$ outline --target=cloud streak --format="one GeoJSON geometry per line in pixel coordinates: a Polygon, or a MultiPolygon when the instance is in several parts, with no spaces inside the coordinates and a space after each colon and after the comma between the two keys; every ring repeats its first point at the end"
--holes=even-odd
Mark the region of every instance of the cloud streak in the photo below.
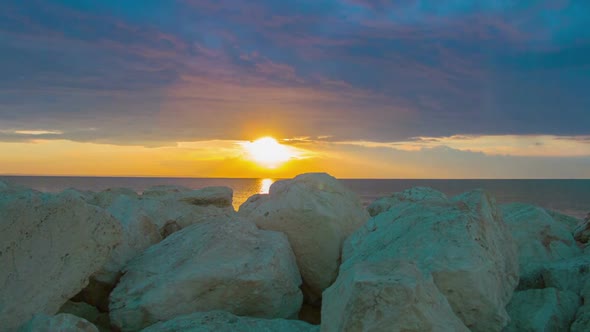
{"type": "MultiPolygon", "coordinates": [[[[125,3],[109,0],[88,4],[69,1],[6,1],[0,4],[0,72],[0,130],[50,128],[62,134],[44,133],[44,138],[125,145],[174,146],[177,142],[219,139],[242,140],[269,134],[284,137],[328,135],[339,141],[361,142],[408,142],[413,137],[429,137],[537,135],[582,137],[590,134],[590,96],[584,91],[590,83],[589,23],[579,14],[590,6],[585,1],[520,1],[442,2],[433,0],[392,2],[363,0],[321,1],[172,1],[160,4],[131,1],[125,3]],[[90,132],[75,128],[95,128],[90,132]]],[[[32,135],[2,132],[0,138],[4,141],[26,140],[32,135]]],[[[452,138],[443,144],[463,150],[467,149],[452,138]]],[[[550,139],[540,150],[559,147],[557,140],[550,139]]],[[[471,149],[487,144],[479,139],[471,149]]]]}

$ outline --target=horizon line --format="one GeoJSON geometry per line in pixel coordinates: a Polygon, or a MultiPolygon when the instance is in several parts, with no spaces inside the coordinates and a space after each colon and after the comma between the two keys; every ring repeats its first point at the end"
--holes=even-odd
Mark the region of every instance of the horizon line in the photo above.
{"type": "MultiPolygon", "coordinates": [[[[137,175],[139,176],[129,175],[59,175],[17,174],[0,174],[0,178],[5,177],[51,177],[56,178],[60,177],[71,178],[126,178],[149,179],[221,179],[219,180],[230,179],[252,180],[261,179],[268,179],[277,180],[290,179],[292,178],[276,177],[207,177],[183,176],[137,175]]],[[[355,177],[351,178],[343,177],[342,178],[334,176],[336,179],[343,180],[590,180],[590,178],[487,178],[483,177],[479,178],[369,178],[355,177]]],[[[325,172],[306,172],[309,173],[327,173],[325,172]]]]}

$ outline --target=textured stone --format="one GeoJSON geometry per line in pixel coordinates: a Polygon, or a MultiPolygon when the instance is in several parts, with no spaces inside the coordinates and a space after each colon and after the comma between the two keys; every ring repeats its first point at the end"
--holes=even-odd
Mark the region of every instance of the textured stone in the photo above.
{"type": "Polygon", "coordinates": [[[17,190],[8,192],[0,192],[0,267],[0,330],[15,328],[27,321],[36,313],[55,314],[64,303],[87,285],[89,277],[106,262],[112,249],[121,241],[121,229],[119,223],[101,208],[88,204],[71,190],[60,194],[44,194],[30,190],[17,190]]]}
{"type": "Polygon", "coordinates": [[[585,282],[590,278],[590,256],[584,255],[547,264],[542,268],[541,273],[544,287],[551,287],[560,290],[567,290],[579,294],[584,286],[585,282]]]}
{"type": "Polygon", "coordinates": [[[456,316],[448,302],[435,285],[430,275],[424,276],[415,264],[403,261],[383,261],[379,262],[361,262],[341,273],[335,283],[324,292],[322,307],[322,324],[321,331],[330,332],[351,331],[402,331],[406,332],[439,331],[469,331],[460,319],[456,316]]]}
{"type": "Polygon", "coordinates": [[[239,215],[256,223],[259,228],[284,232],[288,237],[297,258],[297,262],[303,278],[305,286],[304,290],[311,303],[321,297],[321,292],[332,284],[336,278],[340,261],[342,243],[352,232],[363,224],[369,217],[357,195],[341,184],[338,180],[324,173],[311,173],[298,176],[291,180],[276,181],[270,188],[268,195],[256,195],[248,199],[239,209],[239,215]]]}
{"type": "Polygon", "coordinates": [[[583,301],[583,305],[578,310],[576,314],[575,320],[572,324],[570,328],[570,332],[585,332],[590,331],[590,278],[587,278],[584,283],[584,285],[580,293],[583,301]]]}
{"type": "Polygon", "coordinates": [[[587,217],[585,217],[583,221],[579,223],[575,230],[574,231],[574,235],[576,240],[582,243],[588,243],[590,240],[590,212],[587,217]]]}
{"type": "Polygon", "coordinates": [[[501,205],[505,221],[509,228],[512,235],[518,246],[518,253],[520,265],[520,274],[521,284],[518,289],[542,288],[542,270],[547,264],[580,255],[582,251],[577,245],[571,233],[566,226],[556,221],[542,208],[536,206],[518,203],[501,205]]]}
{"type": "Polygon", "coordinates": [[[269,318],[290,318],[296,315],[301,305],[302,297],[300,289],[301,280],[292,251],[285,235],[277,232],[260,230],[252,223],[243,220],[223,221],[213,220],[187,227],[148,249],[128,263],[120,282],[111,294],[110,313],[112,323],[125,331],[132,331],[182,315],[198,311],[224,310],[239,315],[269,318]]]}
{"type": "Polygon", "coordinates": [[[36,315],[18,330],[20,332],[100,332],[93,324],[82,318],[69,314],[62,313],[54,316],[50,316],[43,314],[36,315]]]}
{"type": "Polygon", "coordinates": [[[281,319],[263,319],[257,318],[236,316],[230,313],[219,311],[213,311],[211,312],[199,312],[179,317],[169,321],[155,324],[143,330],[142,332],[317,332],[320,328],[301,321],[281,319]]]}
{"type": "Polygon", "coordinates": [[[513,297],[507,308],[511,321],[504,331],[509,332],[534,331],[568,331],[580,304],[579,297],[574,293],[567,291],[559,291],[553,288],[548,288],[544,289],[535,289],[515,292],[513,297]]]}
{"type": "Polygon", "coordinates": [[[114,285],[119,277],[120,271],[128,261],[150,246],[161,241],[162,237],[159,229],[155,222],[145,212],[137,198],[126,195],[121,195],[112,200],[110,205],[106,207],[108,212],[116,218],[122,227],[123,235],[121,244],[115,248],[111,254],[109,261],[93,277],[99,282],[109,285],[114,285]]]}
{"type": "Polygon", "coordinates": [[[380,262],[386,260],[406,260],[414,262],[425,275],[431,274],[438,289],[447,299],[456,314],[468,328],[474,331],[500,331],[507,322],[508,318],[504,307],[508,302],[518,281],[518,264],[516,247],[492,197],[481,191],[474,191],[446,200],[418,200],[401,202],[370,220],[346,241],[343,251],[343,263],[340,270],[344,273],[359,262],[380,262]]]}
{"type": "Polygon", "coordinates": [[[108,313],[104,312],[100,312],[97,308],[88,304],[84,302],[78,302],[68,301],[63,305],[59,311],[59,313],[65,313],[73,315],[84,319],[95,325],[101,332],[105,331],[106,332],[111,331],[110,322],[109,318],[108,313]]]}
{"type": "Polygon", "coordinates": [[[385,212],[397,204],[405,202],[430,201],[446,201],[447,199],[446,195],[429,187],[414,187],[402,192],[394,193],[388,197],[383,197],[376,200],[369,205],[367,209],[371,217],[373,217],[383,212],[385,212]]]}

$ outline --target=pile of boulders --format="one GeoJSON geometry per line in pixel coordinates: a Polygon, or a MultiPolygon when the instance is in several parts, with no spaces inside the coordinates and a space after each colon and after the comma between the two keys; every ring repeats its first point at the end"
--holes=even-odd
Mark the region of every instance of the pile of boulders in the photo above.
{"type": "Polygon", "coordinates": [[[414,188],[379,199],[365,209],[356,195],[328,174],[312,173],[273,183],[268,194],[253,195],[235,212],[232,206],[232,190],[221,186],[197,190],[159,185],[140,194],[128,189],[111,189],[96,193],[68,190],[53,195],[0,182],[0,331],[320,331],[539,331],[590,331],[590,257],[584,248],[590,237],[590,223],[526,204],[497,205],[490,195],[478,189],[452,198],[429,188],[414,188]]]}

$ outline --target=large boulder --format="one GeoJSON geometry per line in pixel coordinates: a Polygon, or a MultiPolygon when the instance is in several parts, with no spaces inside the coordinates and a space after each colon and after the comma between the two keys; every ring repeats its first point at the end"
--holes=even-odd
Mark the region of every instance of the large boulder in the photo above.
{"type": "Polygon", "coordinates": [[[98,281],[105,284],[114,285],[118,279],[121,270],[129,260],[139,254],[148,247],[161,241],[163,238],[158,227],[152,218],[148,216],[143,207],[135,197],[126,195],[121,195],[112,200],[110,205],[106,207],[108,212],[116,218],[120,222],[123,232],[123,236],[121,244],[115,248],[111,254],[109,261],[93,277],[98,281]]]}
{"type": "Polygon", "coordinates": [[[328,332],[353,331],[404,331],[408,332],[437,331],[469,331],[460,319],[456,316],[448,302],[435,285],[430,275],[424,275],[414,263],[403,261],[382,261],[380,262],[359,262],[339,275],[335,283],[323,293],[322,312],[322,331],[328,332]]]}
{"type": "Polygon", "coordinates": [[[317,332],[320,328],[301,321],[281,319],[266,319],[236,316],[230,313],[221,311],[213,311],[209,312],[200,312],[178,317],[172,320],[155,324],[141,331],[144,332],[274,332],[278,331],[285,332],[317,332]]]}
{"type": "Polygon", "coordinates": [[[507,310],[511,318],[509,325],[505,328],[504,332],[537,331],[568,331],[580,304],[579,296],[574,293],[567,291],[562,291],[552,288],[545,289],[534,289],[515,292],[511,301],[507,306],[507,310]]]}
{"type": "Polygon", "coordinates": [[[69,314],[63,313],[54,316],[50,316],[43,314],[36,315],[29,321],[18,329],[18,332],[100,332],[93,324],[82,318],[69,314]]]}
{"type": "Polygon", "coordinates": [[[512,235],[518,246],[518,253],[520,265],[520,276],[521,282],[520,289],[537,288],[543,288],[538,285],[542,279],[541,272],[546,264],[581,255],[582,251],[577,245],[571,232],[566,225],[556,221],[545,209],[535,206],[518,203],[501,205],[504,220],[509,228],[512,235]]]}
{"type": "Polygon", "coordinates": [[[398,204],[405,202],[434,201],[444,202],[448,199],[445,194],[428,187],[414,187],[401,192],[394,193],[387,197],[383,197],[376,200],[369,205],[367,209],[371,217],[373,217],[388,210],[398,204]]]}
{"type": "Polygon", "coordinates": [[[330,175],[322,173],[311,173],[300,175],[291,180],[284,180],[273,183],[267,195],[255,195],[247,200],[239,209],[239,215],[256,223],[260,228],[284,232],[287,236],[297,258],[297,263],[303,277],[306,293],[310,302],[314,302],[321,297],[321,292],[332,284],[336,278],[340,264],[341,248],[344,241],[352,232],[363,224],[369,217],[358,196],[330,175]]]}
{"type": "Polygon", "coordinates": [[[129,262],[119,283],[110,295],[110,314],[112,323],[124,331],[131,331],[146,327],[156,322],[169,320],[181,315],[199,311],[224,310],[235,314],[267,318],[289,318],[296,315],[302,303],[302,295],[299,288],[301,281],[292,250],[285,235],[277,232],[259,230],[253,223],[241,220],[226,222],[214,220],[187,227],[148,249],[129,262]]]}
{"type": "Polygon", "coordinates": [[[30,190],[0,191],[0,286],[0,330],[16,328],[30,319],[35,313],[55,314],[64,303],[87,285],[90,276],[106,262],[112,249],[121,241],[121,229],[120,224],[101,208],[88,204],[73,192],[66,192],[59,194],[44,194],[30,190]]]}
{"type": "Polygon", "coordinates": [[[339,273],[345,273],[359,262],[377,262],[404,259],[414,262],[425,275],[432,274],[434,283],[447,300],[455,313],[470,330],[477,331],[500,331],[508,320],[505,308],[518,282],[518,264],[516,246],[496,206],[493,198],[483,191],[474,191],[446,200],[403,201],[371,219],[345,242],[343,253],[343,263],[339,273]]]}
{"type": "Polygon", "coordinates": [[[108,189],[101,192],[86,195],[88,202],[103,207],[120,222],[123,230],[123,236],[121,244],[116,247],[107,263],[92,278],[90,287],[84,290],[79,299],[90,303],[104,310],[107,305],[110,292],[120,277],[120,272],[127,262],[150,246],[159,242],[166,237],[184,227],[212,219],[232,218],[235,214],[232,204],[232,189],[225,187],[210,187],[196,190],[175,186],[156,186],[148,189],[140,195],[130,189],[122,188],[108,189]]]}

